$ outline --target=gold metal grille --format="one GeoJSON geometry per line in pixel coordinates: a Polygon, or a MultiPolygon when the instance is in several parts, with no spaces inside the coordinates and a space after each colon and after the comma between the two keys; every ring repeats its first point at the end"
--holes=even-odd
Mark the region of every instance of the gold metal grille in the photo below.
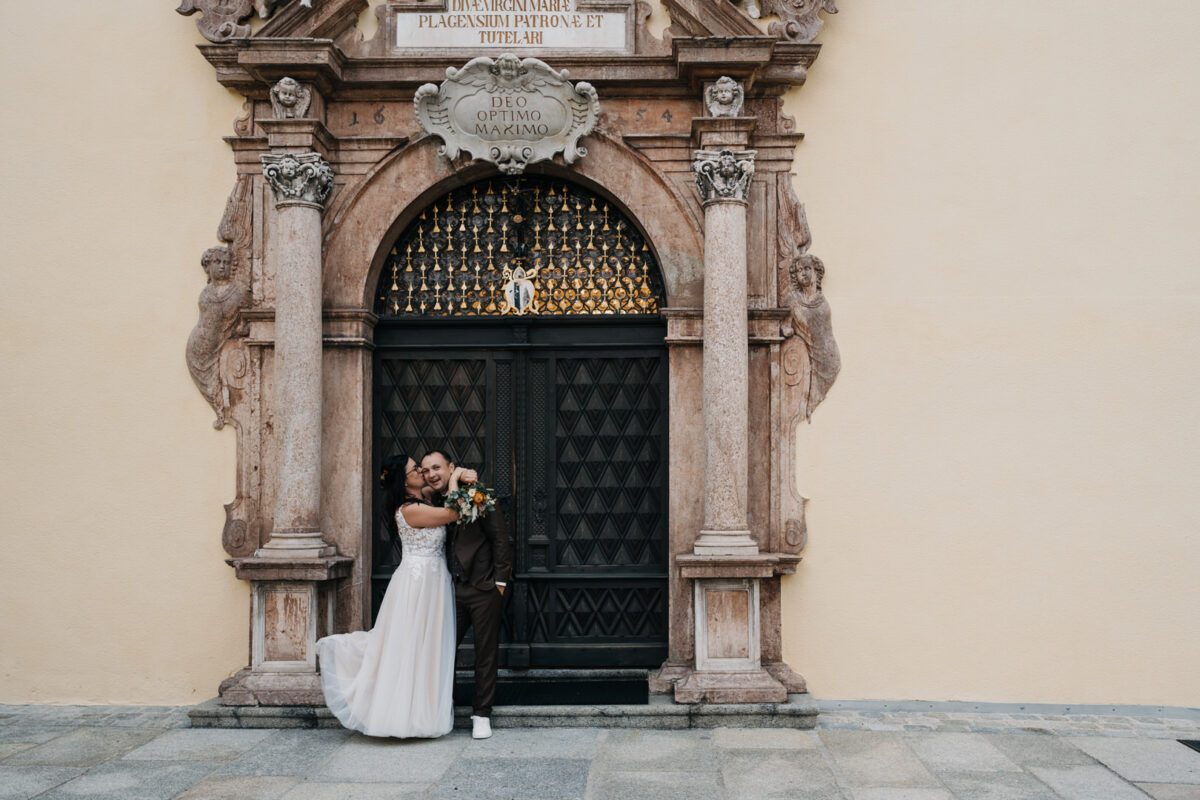
{"type": "Polygon", "coordinates": [[[663,298],[658,267],[640,231],[607,201],[575,185],[542,177],[491,178],[454,190],[433,203],[400,235],[385,264],[377,296],[376,311],[385,316],[458,316],[655,314],[663,298]]]}

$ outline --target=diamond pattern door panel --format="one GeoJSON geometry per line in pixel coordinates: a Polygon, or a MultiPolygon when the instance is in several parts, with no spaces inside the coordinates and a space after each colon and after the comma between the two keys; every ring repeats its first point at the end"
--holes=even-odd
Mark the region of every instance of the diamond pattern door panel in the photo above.
{"type": "Polygon", "coordinates": [[[555,422],[557,562],[560,566],[623,567],[665,567],[665,510],[660,504],[666,467],[662,459],[664,434],[659,391],[661,361],[653,357],[607,358],[559,358],[556,362],[557,417],[555,422]]]}
{"type": "Polygon", "coordinates": [[[559,666],[653,666],[664,658],[667,635],[667,427],[665,347],[659,346],[532,351],[529,355],[530,386],[546,385],[545,401],[531,403],[529,418],[531,458],[543,455],[545,466],[529,471],[534,509],[544,509],[544,533],[531,535],[524,541],[526,571],[520,582],[528,587],[531,663],[559,666]]]}

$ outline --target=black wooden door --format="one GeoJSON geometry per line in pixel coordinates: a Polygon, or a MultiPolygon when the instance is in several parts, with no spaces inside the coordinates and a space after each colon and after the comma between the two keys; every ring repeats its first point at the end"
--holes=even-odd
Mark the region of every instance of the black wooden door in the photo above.
{"type": "MultiPolygon", "coordinates": [[[[375,463],[399,451],[417,458],[429,448],[447,449],[461,464],[479,467],[485,482],[507,498],[515,549],[515,580],[507,594],[501,665],[513,667],[586,667],[657,666],[665,658],[667,634],[667,361],[662,322],[653,317],[636,319],[383,320],[376,332],[375,463]]],[[[373,597],[376,610],[400,555],[386,533],[377,497],[373,597]]]]}

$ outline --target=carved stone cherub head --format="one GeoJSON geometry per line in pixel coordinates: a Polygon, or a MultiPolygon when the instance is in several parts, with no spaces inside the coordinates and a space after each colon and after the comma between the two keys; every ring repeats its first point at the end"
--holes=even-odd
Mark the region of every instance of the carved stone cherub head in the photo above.
{"type": "Polygon", "coordinates": [[[516,56],[510,53],[501,55],[489,69],[490,73],[498,77],[504,86],[511,86],[523,72],[520,59],[516,56]]]}
{"type": "Polygon", "coordinates": [[[741,85],[730,76],[723,76],[705,89],[705,105],[710,115],[714,117],[732,117],[741,115],[744,102],[744,91],[741,85]]]}
{"type": "Polygon", "coordinates": [[[799,253],[789,262],[789,272],[797,288],[806,295],[820,294],[825,270],[823,262],[817,256],[806,253],[799,253]]]}
{"type": "Polygon", "coordinates": [[[202,254],[201,265],[208,277],[209,284],[222,284],[227,282],[232,278],[233,270],[233,255],[231,250],[224,246],[210,247],[202,254]]]}
{"type": "Polygon", "coordinates": [[[290,77],[284,77],[271,88],[270,95],[274,117],[277,119],[302,118],[307,112],[311,103],[311,90],[290,77]]]}
{"type": "Polygon", "coordinates": [[[736,178],[739,174],[740,168],[736,158],[732,152],[728,150],[724,150],[719,155],[719,160],[718,171],[720,175],[728,179],[736,178]]]}

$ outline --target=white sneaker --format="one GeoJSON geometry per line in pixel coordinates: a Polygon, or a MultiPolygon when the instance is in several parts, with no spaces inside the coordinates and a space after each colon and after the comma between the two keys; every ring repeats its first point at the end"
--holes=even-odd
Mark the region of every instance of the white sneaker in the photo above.
{"type": "Polygon", "coordinates": [[[486,739],[492,737],[492,732],[489,718],[472,715],[471,718],[473,724],[472,735],[472,739],[486,739]]]}

